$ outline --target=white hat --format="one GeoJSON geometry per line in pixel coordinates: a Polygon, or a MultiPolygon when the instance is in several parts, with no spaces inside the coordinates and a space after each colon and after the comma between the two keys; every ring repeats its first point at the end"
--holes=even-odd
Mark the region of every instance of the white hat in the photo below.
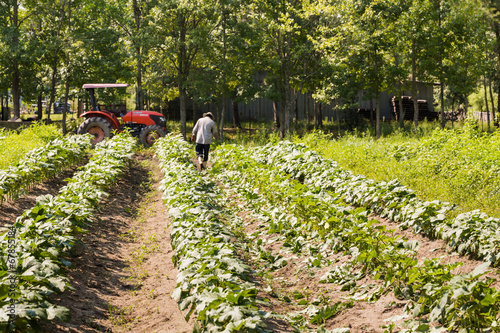
{"type": "Polygon", "coordinates": [[[212,113],[210,112],[205,112],[207,113],[203,113],[203,117],[204,117],[208,116],[212,118],[213,121],[214,117],[212,113]]]}

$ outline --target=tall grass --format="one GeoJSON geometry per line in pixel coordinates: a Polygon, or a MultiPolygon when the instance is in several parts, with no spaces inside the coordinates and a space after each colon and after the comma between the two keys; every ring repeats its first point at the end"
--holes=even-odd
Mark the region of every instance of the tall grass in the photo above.
{"type": "MultiPolygon", "coordinates": [[[[302,138],[312,132],[318,132],[328,134],[333,138],[350,137],[375,137],[375,128],[371,125],[369,120],[363,118],[359,118],[348,122],[337,123],[336,121],[328,120],[323,121],[323,125],[320,129],[315,129],[314,123],[305,121],[293,122],[290,125],[290,131],[285,139],[302,138]]],[[[268,121],[264,122],[242,122],[242,129],[237,129],[231,128],[232,124],[226,124],[225,129],[225,139],[235,143],[246,145],[261,145],[279,139],[279,131],[275,128],[273,123],[268,121]]],[[[411,138],[421,138],[429,135],[436,129],[441,127],[438,122],[421,121],[416,131],[412,122],[406,121],[402,128],[397,121],[386,121],[381,123],[381,133],[382,137],[395,136],[393,135],[411,138]]],[[[454,127],[459,128],[464,125],[461,123],[455,123],[454,127]]],[[[447,128],[451,128],[451,123],[447,123],[447,128]]]]}
{"type": "Polygon", "coordinates": [[[429,135],[409,135],[405,132],[397,132],[375,141],[371,135],[349,135],[336,139],[329,135],[314,133],[295,139],[322,153],[326,157],[337,161],[341,167],[375,180],[384,181],[396,179],[415,191],[423,200],[433,200],[437,199],[457,204],[462,211],[479,209],[493,216],[500,217],[500,130],[490,133],[485,133],[473,123],[469,123],[458,129],[433,130],[429,135]]]}
{"type": "Polygon", "coordinates": [[[0,170],[4,169],[20,160],[31,150],[47,143],[53,139],[62,136],[56,125],[43,125],[39,123],[36,123],[18,133],[17,131],[5,131],[0,132],[0,170]]]}

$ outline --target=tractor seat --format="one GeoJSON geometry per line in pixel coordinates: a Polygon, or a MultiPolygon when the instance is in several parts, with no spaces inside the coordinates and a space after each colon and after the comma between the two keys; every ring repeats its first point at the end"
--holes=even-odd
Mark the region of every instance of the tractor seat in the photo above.
{"type": "Polygon", "coordinates": [[[113,109],[112,108],[111,113],[115,114],[116,117],[121,117],[122,115],[119,109],[113,109]]]}

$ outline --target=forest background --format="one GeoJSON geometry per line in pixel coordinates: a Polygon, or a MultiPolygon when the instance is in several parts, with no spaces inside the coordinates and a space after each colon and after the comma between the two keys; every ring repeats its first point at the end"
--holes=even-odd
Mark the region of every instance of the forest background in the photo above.
{"type": "MultiPolygon", "coordinates": [[[[221,0],[217,1],[149,0],[122,1],[118,0],[7,0],[0,2],[0,103],[7,106],[10,95],[14,117],[20,117],[21,97],[25,104],[37,103],[39,118],[42,112],[42,99],[47,98],[45,114],[49,121],[53,102],[60,101],[64,106],[68,100],[83,97],[82,83],[117,82],[129,83],[134,87],[133,100],[136,109],[164,110],[170,101],[177,98],[181,132],[185,137],[188,103],[202,104],[213,103],[219,105],[219,129],[222,131],[226,99],[242,102],[265,96],[274,101],[277,124],[282,138],[289,132],[297,92],[311,94],[317,103],[333,103],[339,111],[356,107],[356,93],[363,89],[366,97],[376,99],[375,133],[378,138],[381,132],[378,96],[381,91],[397,92],[407,90],[417,97],[417,82],[436,82],[438,97],[438,111],[463,109],[467,112],[472,102],[476,111],[492,112],[494,122],[500,99],[500,36],[499,17],[500,1],[496,0],[290,0],[221,0]]],[[[101,97],[104,101],[125,97],[126,91],[106,91],[101,97]]],[[[414,127],[418,128],[418,104],[415,103],[414,127]]],[[[445,117],[441,117],[441,127],[445,126],[445,117]]],[[[63,132],[66,117],[63,112],[63,132]]]]}

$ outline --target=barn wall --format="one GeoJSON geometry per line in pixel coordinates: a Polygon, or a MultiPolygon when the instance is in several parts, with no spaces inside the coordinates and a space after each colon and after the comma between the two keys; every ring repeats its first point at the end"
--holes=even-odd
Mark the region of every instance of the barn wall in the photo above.
{"type": "MultiPolygon", "coordinates": [[[[265,98],[259,98],[246,103],[237,103],[241,121],[255,120],[272,121],[274,120],[274,113],[272,100],[265,98]]],[[[304,120],[308,114],[311,121],[313,121],[314,117],[314,110],[315,104],[314,100],[310,94],[297,93],[297,112],[299,120],[304,120]]],[[[323,104],[322,109],[322,113],[323,119],[336,119],[336,115],[332,105],[323,104]]],[[[227,99],[226,102],[225,121],[232,121],[233,119],[232,100],[227,99]]],[[[209,111],[216,115],[217,109],[215,105],[211,104],[212,105],[200,106],[200,113],[209,111]]],[[[292,109],[291,119],[295,118],[295,111],[292,109]]]]}
{"type": "MultiPolygon", "coordinates": [[[[266,121],[273,121],[274,117],[273,104],[272,100],[265,98],[259,98],[246,103],[238,103],[238,107],[241,121],[255,120],[266,121]]],[[[297,93],[297,100],[298,116],[299,120],[305,120],[308,113],[312,122],[314,118],[314,112],[315,102],[310,94],[297,93]]],[[[380,96],[381,117],[388,120],[393,118],[391,101],[394,96],[394,93],[382,92],[380,96]]],[[[433,84],[418,82],[418,100],[427,100],[430,111],[434,111],[433,102],[433,84]]],[[[327,105],[323,104],[322,111],[323,119],[332,120],[336,120],[337,116],[332,104],[327,105]]],[[[233,120],[232,100],[227,100],[226,104],[225,121],[229,122],[233,120]]],[[[359,108],[366,109],[370,109],[370,101],[363,99],[364,92],[358,92],[358,98],[359,108]]],[[[213,103],[212,105],[201,106],[199,111],[200,113],[209,111],[216,115],[218,111],[213,103]]],[[[410,91],[406,91],[402,94],[407,96],[411,95],[410,91]]],[[[372,103],[374,109],[376,105],[375,98],[372,103]]],[[[291,116],[292,120],[295,116],[293,111],[291,116]]]]}

